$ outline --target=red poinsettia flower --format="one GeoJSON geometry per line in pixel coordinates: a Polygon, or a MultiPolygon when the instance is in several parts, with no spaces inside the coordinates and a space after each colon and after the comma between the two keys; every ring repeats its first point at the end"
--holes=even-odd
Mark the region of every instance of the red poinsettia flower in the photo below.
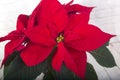
{"type": "Polygon", "coordinates": [[[9,55],[10,55],[16,50],[20,50],[25,47],[24,44],[25,46],[26,39],[23,32],[22,33],[23,29],[26,29],[27,27],[28,18],[30,18],[26,15],[20,15],[18,18],[17,25],[17,29],[9,33],[7,36],[3,37],[0,38],[0,42],[7,40],[9,40],[11,41],[7,43],[5,47],[5,52],[4,59],[2,63],[3,65],[5,63],[9,55]]]}
{"type": "Polygon", "coordinates": [[[21,54],[20,55],[24,63],[28,66],[34,66],[41,63],[43,61],[49,56],[55,45],[56,46],[57,44],[57,49],[55,53],[54,54],[52,61],[52,66],[55,70],[60,71],[60,69],[63,63],[65,64],[67,68],[68,68],[81,78],[84,80],[87,59],[86,56],[86,51],[89,51],[94,50],[98,48],[107,42],[113,35],[103,32],[98,28],[94,25],[88,24],[89,18],[90,13],[93,7],[87,7],[77,4],[71,4],[72,2],[69,3],[65,5],[60,4],[57,0],[42,0],[40,4],[36,7],[32,14],[29,17],[25,15],[21,15],[18,17],[17,30],[16,30],[12,32],[8,35],[4,37],[0,38],[0,41],[9,40],[11,41],[5,45],[5,56],[3,62],[4,63],[9,55],[10,55],[16,50],[21,50],[21,54]]]}

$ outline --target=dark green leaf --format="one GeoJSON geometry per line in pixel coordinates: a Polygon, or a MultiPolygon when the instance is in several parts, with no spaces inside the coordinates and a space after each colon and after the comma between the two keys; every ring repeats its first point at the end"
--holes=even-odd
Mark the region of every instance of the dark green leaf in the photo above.
{"type": "Polygon", "coordinates": [[[89,63],[87,63],[86,70],[86,80],[98,80],[98,78],[93,66],[89,63]]]}
{"type": "MultiPolygon", "coordinates": [[[[49,69],[47,68],[50,66],[51,60],[51,56],[53,56],[54,52],[55,51],[57,47],[55,46],[52,51],[51,54],[48,59],[41,63],[35,66],[31,67],[26,66],[22,60],[21,59],[19,55],[19,53],[17,56],[13,56],[16,57],[11,59],[10,60],[11,63],[9,65],[5,65],[4,74],[5,72],[4,79],[5,80],[33,80],[42,72],[44,72],[49,69]]],[[[7,61],[9,62],[9,58],[7,61]]],[[[13,55],[9,56],[12,57],[12,56],[13,55]]]]}
{"type": "Polygon", "coordinates": [[[19,53],[20,52],[16,51],[11,54],[13,55],[10,55],[5,63],[5,66],[8,66],[11,62],[19,53]]]}
{"type": "Polygon", "coordinates": [[[116,64],[113,56],[106,46],[105,45],[96,50],[90,52],[92,55],[101,66],[108,67],[112,67],[116,66],[116,64]]]}
{"type": "Polygon", "coordinates": [[[58,72],[54,71],[55,77],[56,75],[55,80],[81,80],[81,79],[77,77],[74,73],[67,68],[65,67],[67,66],[63,65],[60,72],[58,72]]]}
{"type": "MultiPolygon", "coordinates": [[[[45,74],[44,80],[83,80],[81,79],[77,76],[71,71],[67,68],[65,67],[67,66],[63,65],[60,72],[57,72],[53,70],[49,71],[45,74]]],[[[87,64],[86,68],[86,72],[85,76],[86,80],[98,80],[97,74],[96,73],[92,65],[88,63],[87,64]]]]}
{"type": "Polygon", "coordinates": [[[45,73],[44,72],[45,75],[43,79],[44,80],[55,80],[55,76],[52,70],[48,69],[47,69],[45,73]]]}
{"type": "Polygon", "coordinates": [[[10,63],[14,60],[14,59],[19,53],[20,52],[16,51],[12,53],[13,54],[9,56],[4,65],[4,75],[6,75],[7,71],[8,73],[10,63]]]}
{"type": "Polygon", "coordinates": [[[9,66],[8,72],[7,72],[5,76],[4,74],[4,80],[34,80],[41,72],[45,72],[44,71],[46,67],[46,66],[45,62],[42,63],[38,65],[32,67],[28,67],[24,64],[19,55],[18,54],[14,60],[13,60],[9,66]]]}
{"type": "Polygon", "coordinates": [[[108,46],[109,45],[109,41],[107,42],[102,46],[108,46]]]}

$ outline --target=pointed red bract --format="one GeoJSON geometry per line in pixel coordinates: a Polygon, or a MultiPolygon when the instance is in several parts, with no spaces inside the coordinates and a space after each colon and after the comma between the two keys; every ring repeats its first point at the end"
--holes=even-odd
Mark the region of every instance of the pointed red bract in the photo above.
{"type": "MultiPolygon", "coordinates": [[[[73,71],[76,70],[72,67],[74,66],[68,66],[69,69],[76,73],[76,75],[80,77],[81,79],[85,80],[86,66],[87,59],[86,52],[84,51],[78,51],[72,48],[68,47],[66,47],[66,48],[68,52],[71,57],[71,58],[74,62],[74,63],[77,67],[77,71],[73,71]]],[[[67,64],[69,61],[66,63],[67,64]]]]}
{"type": "Polygon", "coordinates": [[[5,36],[0,38],[0,42],[7,40],[14,40],[18,39],[18,36],[20,38],[22,33],[20,33],[15,30],[15,31],[10,32],[9,34],[5,36]]]}
{"type": "Polygon", "coordinates": [[[6,44],[5,47],[5,51],[4,49],[5,53],[4,58],[2,64],[4,64],[9,56],[15,51],[16,51],[16,49],[20,44],[22,39],[18,39],[11,41],[6,44]]]}
{"type": "Polygon", "coordinates": [[[21,31],[27,28],[27,27],[29,16],[22,14],[18,16],[17,25],[18,26],[16,26],[18,31],[21,31]]]}
{"type": "Polygon", "coordinates": [[[30,45],[29,43],[25,49],[24,47],[24,49],[21,53],[20,55],[22,59],[27,66],[34,66],[44,61],[50,54],[53,48],[54,47],[48,47],[36,44],[32,43],[30,43],[30,45]]]}
{"type": "Polygon", "coordinates": [[[84,13],[88,13],[89,14],[94,7],[88,7],[78,4],[68,4],[70,5],[65,5],[65,8],[69,14],[72,13],[77,13],[75,12],[84,13]]]}
{"type": "Polygon", "coordinates": [[[40,44],[46,46],[54,46],[55,44],[55,42],[53,38],[52,40],[52,36],[50,31],[48,27],[47,29],[47,26],[43,26],[39,25],[38,26],[28,29],[25,31],[24,32],[27,37],[34,43],[40,44]]]}
{"type": "Polygon", "coordinates": [[[57,47],[58,47],[56,53],[55,53],[53,58],[52,61],[52,66],[56,71],[60,71],[61,69],[61,67],[63,63],[65,57],[64,57],[66,53],[65,54],[65,50],[62,42],[60,42],[57,47]]]}
{"type": "Polygon", "coordinates": [[[72,31],[72,33],[68,35],[73,35],[69,37],[70,36],[67,37],[65,41],[66,41],[66,45],[67,45],[76,49],[80,51],[89,51],[94,50],[100,47],[107,42],[108,42],[109,39],[113,37],[113,35],[111,35],[102,31],[98,28],[92,25],[83,26],[79,25],[72,31]],[[75,35],[75,39],[74,37],[75,35]]]}
{"type": "Polygon", "coordinates": [[[89,17],[91,10],[94,8],[92,7],[88,7],[77,4],[70,4],[72,5],[68,4],[70,5],[65,5],[65,7],[68,13],[69,18],[69,22],[68,26],[70,27],[67,27],[67,30],[70,30],[68,29],[72,30],[73,29],[78,25],[84,26],[87,25],[89,20],[90,16],[89,17]]]}
{"type": "Polygon", "coordinates": [[[66,26],[68,22],[68,19],[67,12],[61,4],[56,0],[42,0],[40,5],[39,8],[38,6],[39,10],[36,10],[36,15],[34,10],[35,17],[34,15],[34,17],[35,21],[34,19],[34,25],[32,27],[37,24],[41,24],[39,25],[44,24],[43,21],[44,20],[48,23],[45,23],[45,25],[49,23],[51,23],[55,25],[57,29],[58,33],[59,32],[63,31],[66,26]]]}

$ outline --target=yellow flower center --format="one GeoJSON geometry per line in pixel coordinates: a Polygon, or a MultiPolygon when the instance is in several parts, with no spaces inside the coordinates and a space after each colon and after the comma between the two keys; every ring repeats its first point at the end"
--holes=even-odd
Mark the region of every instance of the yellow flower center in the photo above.
{"type": "Polygon", "coordinates": [[[63,35],[61,33],[56,39],[57,43],[62,42],[64,39],[63,35]]]}

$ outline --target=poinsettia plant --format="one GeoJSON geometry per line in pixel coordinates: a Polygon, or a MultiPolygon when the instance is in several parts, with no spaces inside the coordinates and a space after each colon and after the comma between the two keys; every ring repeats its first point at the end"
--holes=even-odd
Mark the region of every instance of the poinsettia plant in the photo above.
{"type": "Polygon", "coordinates": [[[9,41],[5,46],[5,53],[4,58],[2,63],[2,67],[4,64],[4,80],[35,80],[35,79],[42,71],[45,75],[43,79],[44,80],[98,80],[96,73],[92,64],[88,63],[87,64],[87,59],[86,52],[92,53],[91,54],[101,66],[108,67],[112,67],[116,65],[116,64],[113,57],[111,53],[106,47],[109,43],[108,43],[111,37],[115,36],[104,32],[97,27],[91,24],[89,24],[90,13],[94,7],[89,7],[78,4],[72,4],[73,0],[67,4],[62,4],[60,3],[56,0],[42,0],[35,9],[32,13],[31,15],[25,15],[23,14],[19,15],[17,22],[16,29],[4,37],[0,37],[0,42],[7,40],[9,40],[9,41]]]}

